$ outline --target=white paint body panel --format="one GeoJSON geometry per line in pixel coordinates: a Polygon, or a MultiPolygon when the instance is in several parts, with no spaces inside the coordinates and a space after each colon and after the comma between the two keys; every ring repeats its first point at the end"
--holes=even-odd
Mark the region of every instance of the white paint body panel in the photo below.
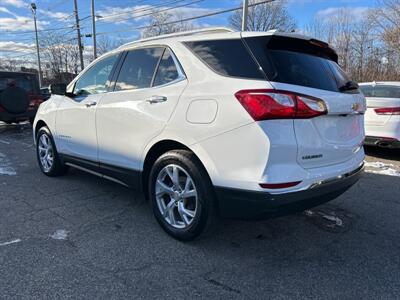
{"type": "Polygon", "coordinates": [[[180,96],[187,85],[187,79],[167,86],[153,88],[112,92],[105,94],[97,109],[97,114],[96,121],[99,150],[99,154],[98,158],[101,163],[132,169],[141,170],[142,164],[142,154],[146,145],[153,139],[163,131],[170,117],[176,106],[180,96]],[[168,98],[165,102],[155,103],[151,103],[147,101],[152,96],[164,96],[168,98]]]}
{"type": "Polygon", "coordinates": [[[95,161],[97,160],[97,152],[98,150],[96,128],[96,108],[104,94],[96,94],[85,97],[81,97],[80,101],[76,101],[70,98],[66,97],[61,101],[57,111],[56,118],[55,135],[53,132],[56,142],[58,151],[61,153],[95,161]],[[92,102],[97,104],[95,105],[87,107],[86,105],[92,102]]]}

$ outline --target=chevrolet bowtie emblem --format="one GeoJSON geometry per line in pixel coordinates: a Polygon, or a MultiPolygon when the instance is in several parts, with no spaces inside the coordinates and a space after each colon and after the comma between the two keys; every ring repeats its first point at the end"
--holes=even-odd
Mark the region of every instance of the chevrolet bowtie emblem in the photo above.
{"type": "Polygon", "coordinates": [[[360,104],[356,103],[353,103],[351,108],[352,108],[353,111],[358,111],[360,107],[360,104]]]}

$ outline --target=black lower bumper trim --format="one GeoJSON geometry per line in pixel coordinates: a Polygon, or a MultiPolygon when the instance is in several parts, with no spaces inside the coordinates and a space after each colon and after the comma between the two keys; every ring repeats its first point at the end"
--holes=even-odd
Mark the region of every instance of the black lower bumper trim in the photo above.
{"type": "Polygon", "coordinates": [[[313,188],[297,192],[282,194],[271,194],[267,192],[261,192],[221,187],[216,187],[219,208],[219,212],[222,217],[244,219],[262,219],[290,214],[302,211],[332,200],[344,193],[348,189],[357,182],[363,173],[363,166],[362,166],[350,173],[345,175],[340,179],[329,181],[313,188]]]}

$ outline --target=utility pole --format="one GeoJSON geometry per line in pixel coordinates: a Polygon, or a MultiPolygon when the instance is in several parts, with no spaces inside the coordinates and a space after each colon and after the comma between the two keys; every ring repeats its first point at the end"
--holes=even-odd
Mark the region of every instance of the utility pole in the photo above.
{"type": "Polygon", "coordinates": [[[93,47],[93,55],[95,60],[97,57],[97,53],[96,36],[96,26],[95,21],[96,23],[95,17],[96,19],[95,10],[94,0],[91,0],[91,6],[92,24],[92,29],[93,47]]]}
{"type": "Polygon", "coordinates": [[[36,40],[37,59],[38,67],[39,86],[42,87],[43,78],[42,75],[41,65],[39,47],[38,34],[37,30],[36,11],[37,8],[35,3],[31,3],[31,9],[33,14],[34,20],[34,24],[36,40]]]}
{"type": "Polygon", "coordinates": [[[248,13],[248,0],[243,0],[243,6],[242,23],[242,31],[247,31],[247,27],[248,13]]]}
{"type": "Polygon", "coordinates": [[[78,42],[79,51],[80,59],[81,70],[85,69],[84,68],[83,52],[83,48],[81,38],[80,28],[79,21],[78,8],[77,4],[77,0],[74,0],[74,11],[76,22],[76,26],[78,42]]]}

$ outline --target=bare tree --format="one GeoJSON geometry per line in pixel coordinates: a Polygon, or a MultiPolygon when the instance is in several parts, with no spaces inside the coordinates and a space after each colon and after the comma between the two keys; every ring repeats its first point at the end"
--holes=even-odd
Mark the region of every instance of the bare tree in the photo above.
{"type": "Polygon", "coordinates": [[[173,33],[176,32],[185,31],[193,29],[193,24],[187,22],[181,21],[183,17],[178,14],[173,15],[167,12],[163,12],[152,15],[147,25],[150,26],[143,30],[141,34],[142,38],[157,36],[163,34],[173,33]]]}
{"type": "MultiPolygon", "coordinates": [[[[276,1],[269,3],[265,3],[257,5],[258,6],[249,7],[248,14],[248,30],[255,31],[267,31],[273,29],[277,29],[281,31],[290,31],[294,30],[296,25],[295,21],[288,12],[286,5],[286,1],[282,0],[280,1],[276,1]]],[[[242,10],[236,11],[230,16],[229,21],[230,25],[237,30],[241,30],[242,18],[242,10]]],[[[249,0],[249,4],[254,4],[261,1],[259,0],[249,0]]]]}
{"type": "Polygon", "coordinates": [[[53,82],[68,82],[78,73],[79,67],[79,54],[78,47],[74,41],[75,40],[66,41],[64,36],[50,33],[45,33],[47,34],[40,37],[41,45],[41,55],[46,65],[46,67],[49,76],[48,81],[53,82]]]}
{"type": "MultiPolygon", "coordinates": [[[[384,6],[379,9],[370,9],[363,14],[355,16],[351,11],[343,9],[339,9],[333,14],[315,19],[312,23],[305,27],[305,32],[314,37],[326,41],[334,47],[339,56],[339,63],[352,78],[358,81],[389,80],[398,80],[399,74],[398,66],[400,65],[399,52],[400,48],[395,45],[399,35],[390,36],[390,33],[396,32],[396,27],[393,22],[389,25],[383,15],[385,14],[391,16],[395,15],[396,6],[384,6]]],[[[391,3],[395,2],[399,3],[400,0],[384,0],[391,3]]]]}
{"type": "Polygon", "coordinates": [[[97,39],[97,52],[99,56],[108,52],[122,45],[123,43],[122,39],[109,38],[109,37],[102,35],[104,36],[99,36],[101,37],[97,39]]]}
{"type": "Polygon", "coordinates": [[[15,71],[19,70],[19,65],[20,67],[21,63],[18,59],[8,58],[0,58],[0,70],[9,71],[15,71]]]}

